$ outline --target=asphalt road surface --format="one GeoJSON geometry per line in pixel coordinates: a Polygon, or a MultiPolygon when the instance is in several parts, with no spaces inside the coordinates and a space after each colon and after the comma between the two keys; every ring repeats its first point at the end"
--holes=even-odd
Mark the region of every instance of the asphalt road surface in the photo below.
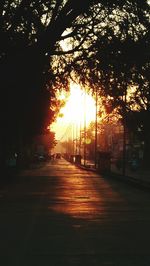
{"type": "Polygon", "coordinates": [[[80,169],[62,159],[53,162],[43,163],[32,169],[22,172],[21,176],[15,178],[0,188],[0,266],[75,266],[79,265],[88,266],[150,266],[150,193],[122,182],[109,178],[105,178],[95,173],[80,169]]]}

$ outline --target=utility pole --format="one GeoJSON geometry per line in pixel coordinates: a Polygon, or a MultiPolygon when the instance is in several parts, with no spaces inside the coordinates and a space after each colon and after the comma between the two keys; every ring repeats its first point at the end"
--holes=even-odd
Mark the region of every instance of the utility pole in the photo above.
{"type": "Polygon", "coordinates": [[[96,89],[95,94],[96,92],[95,99],[95,169],[97,166],[97,99],[98,101],[97,96],[97,87],[96,85],[96,89]]]}
{"type": "Polygon", "coordinates": [[[74,141],[74,136],[75,138],[74,133],[74,124],[72,122],[72,137],[73,151],[73,156],[75,152],[74,141]]]}
{"type": "Polygon", "coordinates": [[[81,155],[81,121],[80,119],[80,123],[79,134],[79,155],[81,155]]]}
{"type": "Polygon", "coordinates": [[[86,89],[84,89],[84,167],[86,164],[86,89]]]}
{"type": "Polygon", "coordinates": [[[127,99],[126,100],[127,96],[127,86],[125,83],[125,90],[124,99],[123,114],[123,164],[122,173],[124,177],[126,174],[126,105],[127,101],[126,103],[127,99]]]}
{"type": "Polygon", "coordinates": [[[76,156],[78,153],[78,126],[76,122],[76,156]]]}

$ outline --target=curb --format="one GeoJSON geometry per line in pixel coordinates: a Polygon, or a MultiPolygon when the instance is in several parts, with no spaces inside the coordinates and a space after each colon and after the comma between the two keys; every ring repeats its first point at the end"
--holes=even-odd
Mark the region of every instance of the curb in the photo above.
{"type": "Polygon", "coordinates": [[[138,179],[131,176],[123,176],[123,175],[111,172],[110,173],[109,177],[108,175],[105,175],[106,178],[114,178],[122,182],[124,182],[132,185],[136,187],[141,189],[150,190],[150,182],[138,179]]]}
{"type": "Polygon", "coordinates": [[[150,182],[138,179],[131,176],[124,176],[120,174],[111,172],[109,174],[107,173],[101,173],[96,169],[91,167],[80,165],[76,165],[75,163],[75,166],[84,170],[89,171],[96,173],[100,175],[102,175],[107,178],[115,178],[115,179],[120,181],[123,182],[133,185],[138,188],[148,190],[149,192],[150,188],[150,182]]]}

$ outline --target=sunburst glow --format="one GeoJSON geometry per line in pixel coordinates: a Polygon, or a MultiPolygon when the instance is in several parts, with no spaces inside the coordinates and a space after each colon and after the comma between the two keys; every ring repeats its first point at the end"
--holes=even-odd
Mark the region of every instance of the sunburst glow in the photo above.
{"type": "Polygon", "coordinates": [[[52,130],[56,132],[56,138],[59,139],[65,134],[65,130],[70,126],[82,127],[83,128],[86,122],[86,126],[87,126],[91,123],[90,122],[95,120],[95,101],[93,97],[84,90],[82,90],[78,84],[72,83],[71,82],[70,89],[70,94],[66,103],[66,104],[61,110],[62,117],[58,117],[56,121],[52,126],[52,130]]]}

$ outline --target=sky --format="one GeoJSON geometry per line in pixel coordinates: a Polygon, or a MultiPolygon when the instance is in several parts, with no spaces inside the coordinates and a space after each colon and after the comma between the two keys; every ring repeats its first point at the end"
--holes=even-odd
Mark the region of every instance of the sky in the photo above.
{"type": "MultiPolygon", "coordinates": [[[[83,128],[86,121],[86,125],[87,127],[90,123],[90,122],[95,120],[95,116],[96,112],[95,107],[95,102],[94,98],[83,90],[81,88],[78,84],[72,83],[70,85],[70,94],[65,105],[60,111],[60,113],[64,116],[60,117],[58,116],[57,120],[51,126],[51,130],[55,132],[56,134],[56,140],[64,141],[65,140],[72,135],[74,130],[79,130],[79,128],[83,128]]],[[[61,98],[63,98],[63,95],[61,95],[61,98]]]]}

